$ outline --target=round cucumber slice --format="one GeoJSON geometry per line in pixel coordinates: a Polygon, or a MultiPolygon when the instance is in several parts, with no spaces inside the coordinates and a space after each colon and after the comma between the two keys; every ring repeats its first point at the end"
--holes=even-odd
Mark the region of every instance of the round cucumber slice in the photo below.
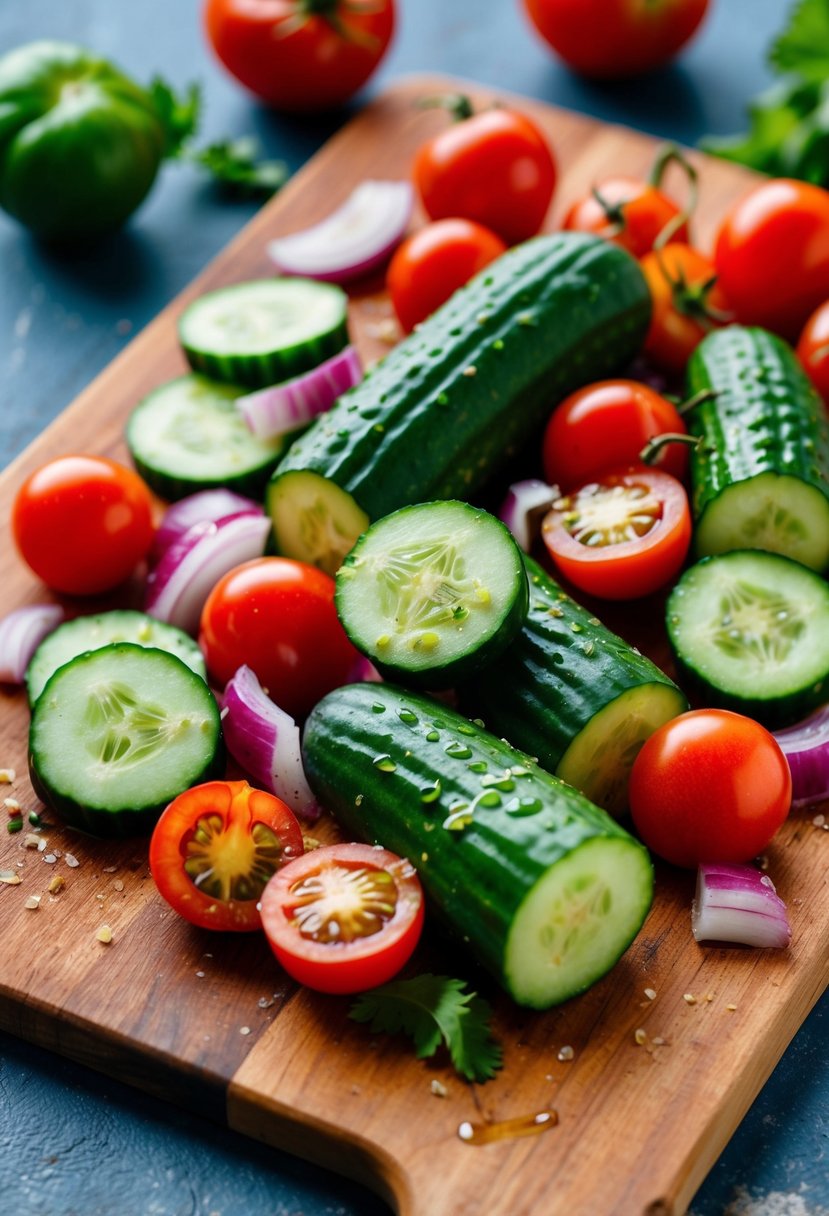
{"type": "Polygon", "coordinates": [[[772,729],[794,723],[825,701],[829,687],[829,585],[819,576],[800,564],[780,555],[749,549],[706,558],[685,572],[669,596],[666,609],[668,636],[678,664],[687,679],[701,689],[709,703],[748,714],[772,729]]]}
{"type": "Polygon", "coordinates": [[[520,630],[528,609],[528,581],[521,553],[507,528],[491,514],[452,499],[405,507],[371,525],[344,560],[337,574],[335,602],[340,619],[351,641],[385,674],[402,682],[433,688],[451,686],[457,679],[480,669],[504,650],[520,630]]]}
{"type": "Polygon", "coordinates": [[[117,643],[81,655],[58,669],[49,679],[33,709],[29,745],[31,779],[37,795],[71,825],[100,836],[121,837],[150,831],[164,807],[183,790],[221,774],[224,759],[218,706],[204,681],[178,658],[166,652],[129,643],[117,643]]]}
{"type": "Polygon", "coordinates": [[[273,524],[275,547],[279,554],[314,565],[333,576],[359,537],[369,526],[369,518],[349,494],[332,481],[310,471],[297,470],[273,476],[266,493],[266,508],[273,524]]]}
{"type": "Polygon", "coordinates": [[[196,642],[180,629],[135,610],[113,610],[89,616],[76,618],[61,625],[40,644],[31,659],[26,672],[26,683],[30,706],[36,702],[47,681],[56,670],[79,655],[118,642],[127,642],[137,645],[165,650],[175,655],[206,681],[206,669],[203,655],[196,642]]]}

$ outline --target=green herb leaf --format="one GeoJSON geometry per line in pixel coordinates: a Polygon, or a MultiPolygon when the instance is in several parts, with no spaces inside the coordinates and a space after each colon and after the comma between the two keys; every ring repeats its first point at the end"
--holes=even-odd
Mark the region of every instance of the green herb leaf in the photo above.
{"type": "Polygon", "coordinates": [[[197,132],[201,115],[202,101],[201,86],[197,83],[191,83],[183,94],[177,95],[172,86],[159,77],[155,77],[148,88],[165,135],[165,157],[173,159],[182,155],[185,144],[194,137],[197,132]]]}
{"type": "Polygon", "coordinates": [[[283,185],[288,175],[288,168],[283,162],[272,160],[258,160],[259,146],[255,138],[246,136],[233,140],[219,141],[200,149],[187,149],[187,158],[204,168],[216,180],[233,191],[247,195],[272,195],[283,185]]]}
{"type": "Polygon", "coordinates": [[[779,73],[796,73],[804,80],[819,83],[829,77],[829,0],[798,0],[791,12],[788,25],[775,41],[770,49],[769,58],[770,65],[779,73]]]}
{"type": "Polygon", "coordinates": [[[502,1050],[492,1037],[489,1028],[490,1006],[474,992],[466,992],[464,982],[452,978],[425,974],[409,980],[398,980],[366,992],[355,1001],[348,1015],[355,1021],[368,1024],[371,1032],[405,1033],[414,1040],[416,1056],[420,1059],[431,1057],[442,1043],[448,1048],[452,1062],[458,1072],[469,1080],[481,1082],[491,1079],[502,1064],[502,1050]]]}

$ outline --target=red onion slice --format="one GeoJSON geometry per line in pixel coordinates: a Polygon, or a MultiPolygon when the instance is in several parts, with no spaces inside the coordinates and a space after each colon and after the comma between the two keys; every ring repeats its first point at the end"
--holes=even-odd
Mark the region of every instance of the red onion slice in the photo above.
{"type": "Polygon", "coordinates": [[[24,680],[25,672],[31,658],[41,641],[65,620],[65,612],[60,606],[52,604],[38,604],[25,606],[11,612],[0,621],[0,683],[20,684],[24,680]]]}
{"type": "Polygon", "coordinates": [[[201,612],[208,595],[218,580],[235,566],[263,555],[271,521],[262,515],[244,514],[194,525],[168,546],[157,565],[148,575],[145,608],[148,614],[177,626],[194,636],[198,630],[201,612]]]}
{"type": "Polygon", "coordinates": [[[792,774],[793,806],[802,806],[816,803],[829,799],[829,703],[820,708],[805,720],[785,729],[774,732],[774,736],[786,757],[792,774]]]}
{"type": "Polygon", "coordinates": [[[560,489],[537,479],[529,479],[511,485],[499,513],[499,518],[507,526],[519,545],[525,552],[529,552],[540,531],[542,518],[560,496],[560,489]]]}
{"type": "Polygon", "coordinates": [[[769,876],[748,865],[704,864],[699,867],[695,899],[692,905],[692,929],[695,940],[734,943],[756,947],[785,948],[790,944],[791,932],[785,903],[779,897],[769,876]]]}
{"type": "Polygon", "coordinates": [[[251,667],[241,666],[225,687],[222,718],[224,738],[229,751],[255,784],[278,796],[305,822],[314,822],[319,816],[320,810],[305,776],[301,755],[300,730],[295,720],[268,697],[251,667]]]}
{"type": "Polygon", "coordinates": [[[302,428],[320,414],[326,412],[338,397],[361,380],[363,372],[359,357],[354,347],[348,346],[336,355],[303,375],[236,399],[236,404],[251,432],[260,439],[267,440],[302,428]]]}
{"type": "Polygon", "coordinates": [[[271,241],[267,248],[269,256],[281,273],[341,283],[357,278],[380,266],[401,241],[410,220],[414,198],[413,186],[407,181],[382,181],[368,180],[360,184],[337,210],[320,223],[302,231],[271,241]]]}
{"type": "Polygon", "coordinates": [[[181,537],[192,525],[213,522],[232,515],[249,514],[263,514],[263,507],[252,500],[224,488],[217,488],[197,492],[179,500],[168,507],[161,519],[155,535],[150,560],[155,565],[169,544],[181,537]]]}

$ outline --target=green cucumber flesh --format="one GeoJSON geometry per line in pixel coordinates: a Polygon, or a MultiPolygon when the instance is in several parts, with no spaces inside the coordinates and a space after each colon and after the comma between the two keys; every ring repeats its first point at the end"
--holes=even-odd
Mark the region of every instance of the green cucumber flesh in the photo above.
{"type": "Polygon", "coordinates": [[[773,729],[794,723],[826,700],[829,689],[829,586],[821,577],[802,565],[780,555],[751,549],[705,558],[685,572],[669,596],[666,609],[668,634],[678,665],[690,682],[701,688],[708,702],[748,714],[773,729]]]}
{"type": "Polygon", "coordinates": [[[46,637],[34,653],[27,668],[25,677],[30,706],[36,702],[50,676],[60,667],[81,654],[119,641],[168,651],[178,657],[203,679],[207,679],[204,657],[196,642],[180,629],[136,610],[113,610],[67,621],[46,637]]]}
{"type": "Polygon", "coordinates": [[[83,654],[58,669],[48,680],[33,709],[29,745],[31,778],[37,795],[71,825],[97,835],[121,837],[150,831],[164,807],[184,789],[222,774],[223,755],[219,709],[206,683],[179,659],[167,652],[126,643],[117,643],[83,654]]]}
{"type": "Polygon", "coordinates": [[[278,551],[286,555],[302,555],[303,560],[333,576],[340,567],[344,558],[359,537],[369,527],[369,518],[349,494],[335,483],[311,471],[295,470],[270,481],[266,493],[266,509],[273,522],[278,551]]]}
{"type": "Polygon", "coordinates": [[[225,487],[240,493],[259,496],[288,445],[285,436],[266,441],[253,436],[234,403],[244,390],[234,386],[218,383],[200,375],[190,374],[169,381],[145,397],[131,413],[126,430],[126,440],[133,462],[146,481],[163,499],[174,500],[205,489],[225,487]]]}
{"type": "Polygon", "coordinates": [[[371,525],[344,560],[336,578],[336,604],[339,618],[353,644],[372,661],[384,676],[428,687],[447,687],[493,660],[514,638],[527,615],[528,583],[521,552],[506,527],[492,515],[462,502],[445,500],[402,508],[371,525]]]}

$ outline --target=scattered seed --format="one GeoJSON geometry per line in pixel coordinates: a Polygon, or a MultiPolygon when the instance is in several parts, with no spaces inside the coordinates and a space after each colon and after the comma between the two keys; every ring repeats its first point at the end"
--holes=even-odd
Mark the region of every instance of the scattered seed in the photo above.
{"type": "Polygon", "coordinates": [[[818,814],[814,816],[812,821],[813,825],[817,827],[824,827],[826,823],[826,816],[823,814],[818,814]]]}
{"type": "Polygon", "coordinates": [[[45,853],[43,857],[43,861],[48,864],[55,864],[58,859],[55,853],[45,853]]]}
{"type": "Polygon", "coordinates": [[[102,924],[96,933],[96,940],[103,944],[110,944],[113,939],[111,928],[106,924],[102,924]]]}
{"type": "Polygon", "coordinates": [[[697,998],[691,993],[684,993],[683,996],[683,1000],[689,1005],[693,1005],[697,1003],[697,998]]]}
{"type": "Polygon", "coordinates": [[[12,768],[0,768],[0,784],[10,784],[14,782],[16,778],[16,771],[12,768]]]}
{"type": "Polygon", "coordinates": [[[81,864],[75,857],[75,856],[69,853],[66,853],[64,859],[67,865],[71,868],[76,868],[81,864]]]}
{"type": "Polygon", "coordinates": [[[737,1010],[737,1005],[735,1004],[727,1004],[725,1007],[727,1011],[728,1011],[732,1012],[737,1010]]]}
{"type": "Polygon", "coordinates": [[[25,901],[24,908],[28,910],[35,910],[39,909],[41,897],[38,895],[30,895],[25,901]]]}
{"type": "Polygon", "coordinates": [[[467,377],[474,377],[477,373],[477,369],[474,365],[470,365],[464,369],[462,374],[467,377]]]}
{"type": "Polygon", "coordinates": [[[644,989],[644,995],[649,1001],[653,1001],[656,997],[657,994],[655,989],[649,987],[644,989]]]}
{"type": "Polygon", "coordinates": [[[275,1002],[274,998],[260,997],[257,1003],[259,1008],[264,1010],[273,1006],[275,1002]]]}
{"type": "Polygon", "coordinates": [[[704,999],[706,1003],[710,1003],[714,1001],[715,994],[710,992],[706,993],[704,999]]]}
{"type": "Polygon", "coordinates": [[[61,891],[65,886],[65,879],[59,874],[55,874],[51,879],[47,889],[50,894],[55,894],[61,891]]]}
{"type": "Polygon", "coordinates": [[[22,881],[19,875],[8,871],[0,871],[0,881],[8,885],[19,885],[22,881]]]}
{"type": "Polygon", "coordinates": [[[634,1033],[634,1037],[636,1044],[641,1046],[645,1044],[647,1040],[647,1036],[646,1031],[642,1028],[637,1028],[634,1033]]]}
{"type": "Polygon", "coordinates": [[[441,1098],[448,1096],[448,1088],[436,1079],[431,1079],[430,1088],[432,1094],[441,1098]]]}
{"type": "Polygon", "coordinates": [[[117,871],[117,867],[114,865],[104,867],[102,872],[107,874],[111,873],[115,873],[117,871]]]}
{"type": "Polygon", "coordinates": [[[573,1047],[569,1045],[565,1045],[560,1048],[557,1054],[557,1059],[562,1062],[568,1062],[573,1060],[575,1055],[573,1047]]]}
{"type": "Polygon", "coordinates": [[[202,970],[196,970],[195,974],[197,978],[204,978],[206,973],[202,970]]]}
{"type": "Polygon", "coordinates": [[[666,1040],[660,1036],[655,1036],[651,1041],[654,1046],[659,1046],[666,1045],[666,1040]]]}
{"type": "Polygon", "coordinates": [[[239,1033],[244,1036],[250,1035],[251,1031],[250,1027],[246,1026],[243,1026],[239,1028],[239,1033]]]}
{"type": "Polygon", "coordinates": [[[117,879],[113,881],[112,885],[114,889],[119,892],[124,890],[124,883],[121,879],[117,879]]]}
{"type": "Polygon", "coordinates": [[[304,836],[304,847],[306,852],[315,850],[321,846],[321,842],[316,838],[309,836],[304,836]]]}

